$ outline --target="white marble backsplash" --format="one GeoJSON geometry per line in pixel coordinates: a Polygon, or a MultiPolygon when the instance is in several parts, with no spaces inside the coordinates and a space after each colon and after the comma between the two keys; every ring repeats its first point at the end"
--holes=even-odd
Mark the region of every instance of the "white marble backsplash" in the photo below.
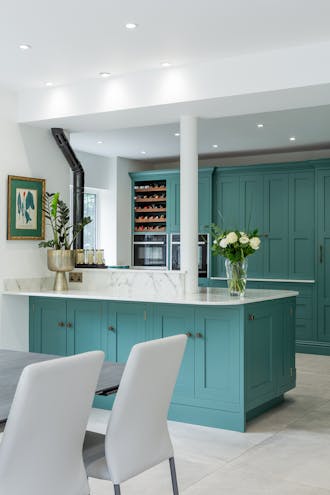
{"type": "MultiPolygon", "coordinates": [[[[114,295],[131,295],[140,293],[150,296],[162,296],[175,297],[182,296],[185,292],[185,272],[177,271],[145,270],[123,269],[84,269],[82,270],[76,270],[83,272],[83,283],[69,282],[69,290],[88,291],[101,291],[108,292],[114,295]]],[[[50,276],[41,278],[7,279],[3,280],[3,288],[7,291],[27,291],[25,290],[39,291],[52,290],[55,275],[50,274],[50,276]]]]}

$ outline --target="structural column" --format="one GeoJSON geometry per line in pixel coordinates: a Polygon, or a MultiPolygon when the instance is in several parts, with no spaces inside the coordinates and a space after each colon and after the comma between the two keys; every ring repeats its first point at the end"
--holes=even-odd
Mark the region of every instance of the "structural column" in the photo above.
{"type": "Polygon", "coordinates": [[[182,116],[180,120],[180,218],[181,250],[180,254],[181,260],[181,270],[186,271],[186,293],[192,293],[197,292],[198,288],[198,156],[197,133],[197,118],[190,116],[182,116]]]}

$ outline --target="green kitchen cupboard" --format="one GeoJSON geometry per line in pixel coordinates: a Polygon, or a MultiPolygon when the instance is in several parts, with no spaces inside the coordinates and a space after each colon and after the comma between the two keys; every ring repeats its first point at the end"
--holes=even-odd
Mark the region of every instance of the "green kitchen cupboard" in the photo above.
{"type": "Polygon", "coordinates": [[[289,200],[288,194],[289,178],[287,173],[274,172],[264,174],[264,228],[266,237],[263,242],[264,256],[264,277],[269,278],[283,278],[288,279],[289,275],[289,258],[288,254],[289,234],[289,218],[288,214],[289,200]]]}
{"type": "MultiPolygon", "coordinates": [[[[318,190],[317,201],[318,220],[317,227],[317,262],[318,298],[318,338],[319,342],[330,343],[330,169],[324,170],[317,170],[317,192],[318,190]]],[[[328,354],[330,349],[328,348],[328,354]]]]}
{"type": "Polygon", "coordinates": [[[147,319],[146,305],[142,303],[109,302],[107,310],[106,339],[105,347],[107,359],[113,361],[126,362],[130,351],[133,345],[146,340],[146,317],[147,319]]]}
{"type": "Polygon", "coordinates": [[[103,308],[104,304],[100,301],[71,299],[67,301],[67,330],[68,354],[74,354],[86,352],[94,350],[99,350],[103,348],[102,341],[103,322],[102,319],[103,308]]]}
{"type": "Polygon", "coordinates": [[[99,301],[72,299],[68,300],[60,298],[30,298],[30,351],[64,356],[94,350],[102,349],[102,311],[103,303],[99,301]]]}
{"type": "Polygon", "coordinates": [[[170,305],[158,304],[155,310],[154,317],[154,325],[157,337],[166,337],[184,333],[188,336],[186,349],[176,384],[173,397],[173,401],[190,400],[194,398],[195,382],[195,348],[194,311],[192,307],[179,305],[170,305]]]}
{"type": "Polygon", "coordinates": [[[289,178],[289,207],[288,211],[289,225],[289,279],[311,280],[315,278],[315,266],[314,262],[315,256],[315,189],[314,170],[303,170],[290,173],[289,178]]]}
{"type": "Polygon", "coordinates": [[[67,323],[66,302],[64,299],[44,298],[30,298],[30,322],[29,345],[29,350],[32,352],[51,354],[62,356],[67,355],[67,323]]]}

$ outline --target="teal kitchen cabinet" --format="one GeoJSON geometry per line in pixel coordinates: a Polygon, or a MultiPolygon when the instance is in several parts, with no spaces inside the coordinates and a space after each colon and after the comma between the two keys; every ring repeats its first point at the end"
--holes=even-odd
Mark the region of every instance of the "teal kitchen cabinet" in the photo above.
{"type": "Polygon", "coordinates": [[[283,393],[293,388],[296,380],[295,359],[295,302],[291,299],[274,300],[272,304],[267,303],[247,305],[245,309],[245,362],[246,376],[245,389],[247,418],[252,418],[261,406],[282,397],[283,393]]]}
{"type": "Polygon", "coordinates": [[[264,174],[264,227],[266,238],[263,243],[264,255],[264,276],[270,278],[283,278],[288,279],[289,275],[289,268],[288,247],[289,241],[288,192],[289,182],[287,173],[281,173],[276,172],[268,174],[264,174]]]}
{"type": "Polygon", "coordinates": [[[289,207],[288,211],[289,225],[289,279],[295,279],[310,280],[315,278],[315,193],[315,175],[314,170],[304,170],[290,173],[289,178],[289,207]]]}
{"type": "Polygon", "coordinates": [[[30,322],[29,345],[29,350],[33,352],[59,355],[64,356],[68,354],[67,337],[67,322],[66,301],[63,299],[47,298],[30,298],[30,322]]]}
{"type": "Polygon", "coordinates": [[[142,303],[110,302],[107,305],[106,345],[106,358],[111,361],[126,362],[130,351],[133,345],[146,340],[146,331],[147,305],[142,303]]]}
{"type": "MultiPolygon", "coordinates": [[[[212,218],[212,178],[214,169],[199,169],[198,176],[198,194],[199,198],[198,213],[198,228],[200,233],[208,232],[207,226],[210,225],[212,218]]],[[[168,199],[167,206],[167,231],[170,233],[180,233],[180,175],[178,171],[171,174],[164,172],[164,178],[166,178],[167,184],[167,195],[168,199]]]]}
{"type": "Polygon", "coordinates": [[[71,299],[67,301],[67,330],[68,352],[70,354],[74,354],[103,349],[102,340],[102,335],[104,327],[103,323],[104,303],[92,300],[85,300],[71,299]]]}
{"type": "Polygon", "coordinates": [[[30,351],[64,356],[88,351],[102,349],[102,322],[103,302],[97,301],[72,299],[68,300],[59,298],[30,298],[30,351]]]}
{"type": "Polygon", "coordinates": [[[330,169],[325,170],[318,170],[317,175],[317,189],[318,193],[317,198],[317,262],[318,298],[318,333],[317,331],[318,340],[327,346],[329,354],[330,342],[330,169]]]}
{"type": "Polygon", "coordinates": [[[155,308],[154,317],[154,325],[157,337],[165,337],[185,333],[188,337],[185,353],[176,384],[173,397],[173,401],[183,401],[194,399],[195,383],[195,364],[194,311],[192,307],[179,305],[168,305],[160,304],[155,308]]]}

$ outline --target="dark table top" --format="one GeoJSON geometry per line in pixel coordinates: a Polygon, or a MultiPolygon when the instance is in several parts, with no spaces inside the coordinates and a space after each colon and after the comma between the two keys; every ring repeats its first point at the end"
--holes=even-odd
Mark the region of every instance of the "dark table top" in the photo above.
{"type": "MultiPolygon", "coordinates": [[[[0,350],[0,422],[6,421],[16,389],[18,381],[24,367],[30,364],[60,357],[60,356],[8,350],[0,350]]],[[[104,362],[100,374],[96,390],[96,395],[108,395],[114,393],[118,390],[119,385],[124,368],[124,364],[109,362],[104,362]]]]}

